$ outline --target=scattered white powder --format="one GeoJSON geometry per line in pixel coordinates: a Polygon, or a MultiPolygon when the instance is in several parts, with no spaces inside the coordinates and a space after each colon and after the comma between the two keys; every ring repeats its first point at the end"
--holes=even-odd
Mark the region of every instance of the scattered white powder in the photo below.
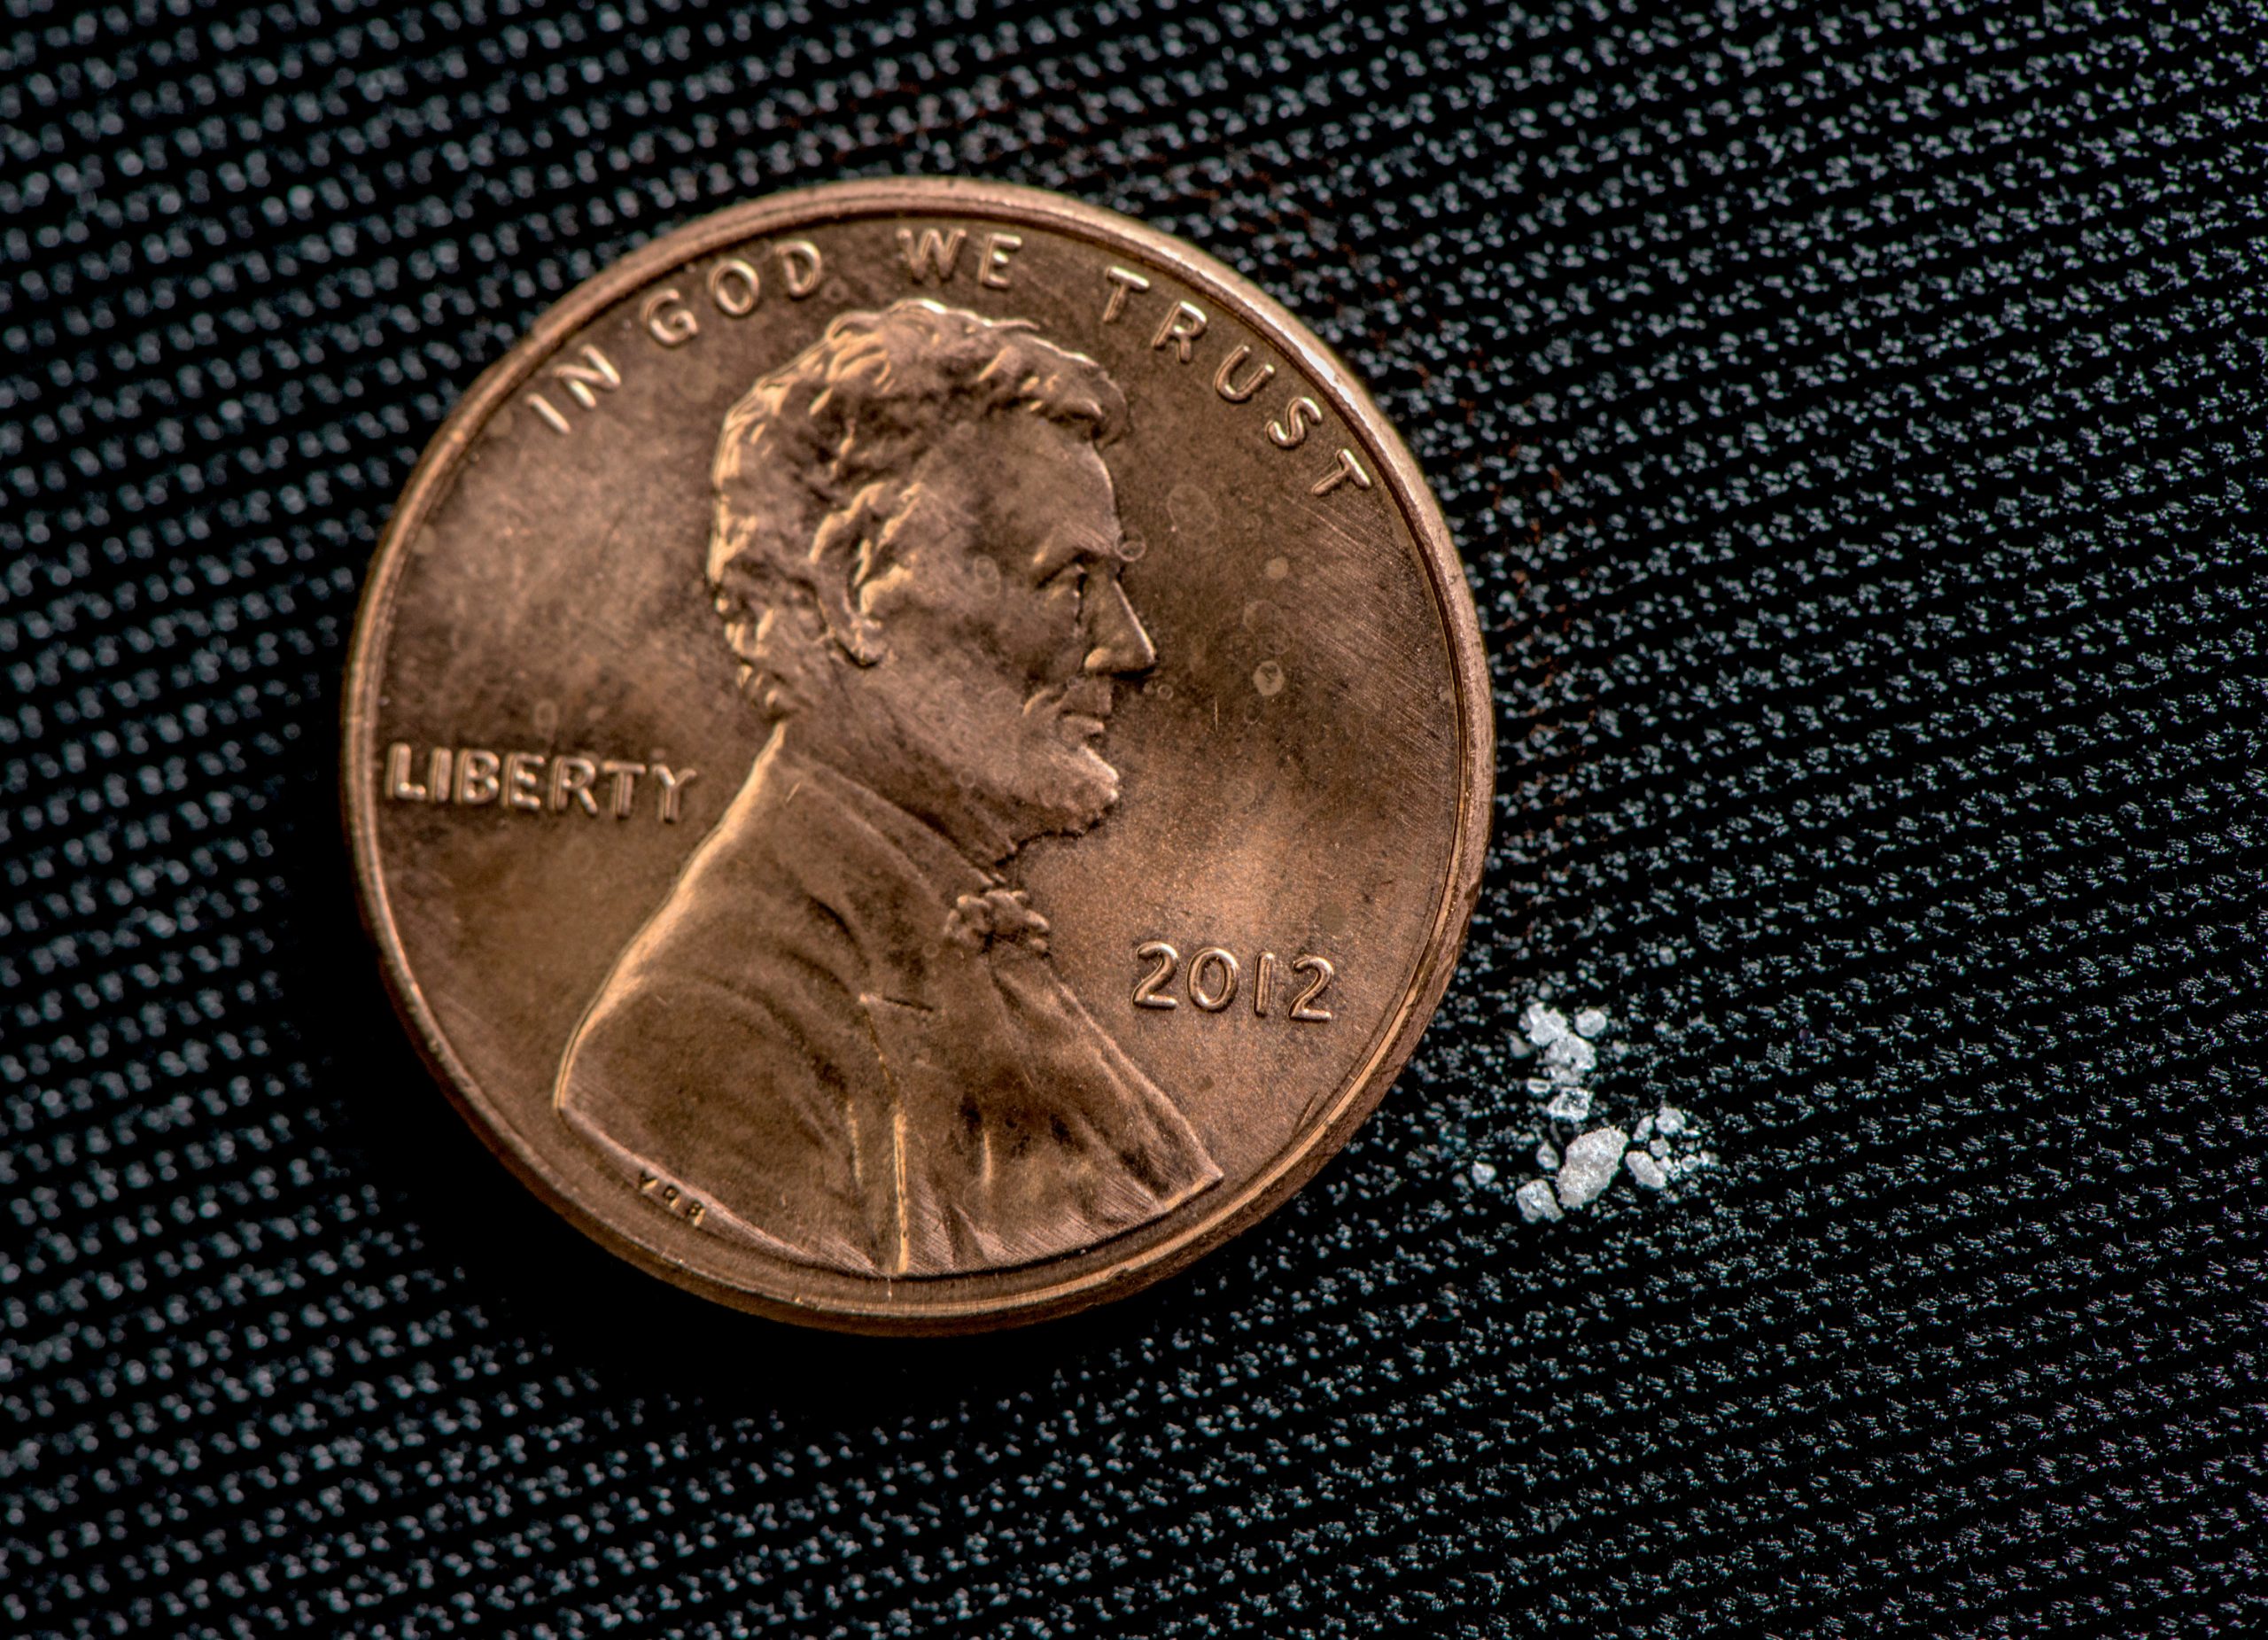
{"type": "Polygon", "coordinates": [[[1474,1184],[1484,1186],[1494,1183],[1498,1176],[1498,1170],[1491,1162],[1477,1160],[1471,1164],[1470,1175],[1474,1184]]]}
{"type": "Polygon", "coordinates": [[[1627,1144],[1627,1135],[1619,1129],[1609,1126],[1589,1131],[1568,1143],[1557,1179],[1558,1199],[1564,1209],[1580,1209],[1597,1198],[1611,1184],[1627,1144]]]}
{"type": "MultiPolygon", "coordinates": [[[[1520,1018],[1520,1057],[1534,1056],[1538,1075],[1524,1078],[1525,1091],[1540,1103],[1534,1113],[1534,1166],[1541,1176],[1519,1184],[1513,1197],[1526,1223],[1550,1222],[1598,1201],[1625,1170],[1636,1188],[1651,1193],[1717,1163],[1714,1154],[1697,1149],[1700,1124],[1682,1111],[1666,1104],[1636,1119],[1627,1135],[1610,1100],[1587,1084],[1601,1068],[1600,1048],[1594,1045],[1612,1023],[1607,1009],[1584,1007],[1572,1018],[1539,999],[1529,1001],[1520,1018]],[[1595,1120],[1599,1125],[1569,1133],[1595,1120]]],[[[1471,1170],[1475,1183],[1492,1183],[1498,1174],[1494,1164],[1474,1162],[1471,1170]]]]}

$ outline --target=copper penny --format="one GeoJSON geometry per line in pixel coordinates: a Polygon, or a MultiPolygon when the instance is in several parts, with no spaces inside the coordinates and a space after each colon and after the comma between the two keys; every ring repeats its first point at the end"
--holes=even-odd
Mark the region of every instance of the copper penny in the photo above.
{"type": "Polygon", "coordinates": [[[1494,766],[1488,688],[1473,610],[1441,517],[1408,453],[1342,364],[1285,309],[1191,246],[1096,207],[1005,185],[906,180],[830,185],[730,209],[664,237],[574,291],[470,389],[409,480],[376,557],[350,660],[344,751],[347,819],[361,895],[395,1001],[438,1076],[485,1140],[545,1200],[625,1258],[721,1302],[795,1322],[868,1332],[950,1332],[1020,1323],[1124,1294],[1184,1265],[1278,1206],[1347,1140],[1402,1066],[1449,979],[1481,868],[1494,766]]]}

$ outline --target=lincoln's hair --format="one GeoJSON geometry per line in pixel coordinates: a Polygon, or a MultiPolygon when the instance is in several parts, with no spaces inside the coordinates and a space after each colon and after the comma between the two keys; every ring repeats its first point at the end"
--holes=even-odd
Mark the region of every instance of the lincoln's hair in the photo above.
{"type": "Polygon", "coordinates": [[[843,314],[807,351],[761,380],[726,414],[714,462],[715,516],[706,568],[718,611],[755,673],[755,696],[772,712],[784,709],[774,665],[781,645],[833,641],[856,664],[873,665],[884,652],[881,630],[859,608],[859,589],[890,565],[897,534],[917,499],[914,466],[954,426],[995,414],[1025,412],[1076,429],[1100,443],[1116,435],[1126,418],[1123,397],[1096,361],[1051,344],[1023,321],[996,322],[925,299],[905,299],[879,313],[843,314]]]}

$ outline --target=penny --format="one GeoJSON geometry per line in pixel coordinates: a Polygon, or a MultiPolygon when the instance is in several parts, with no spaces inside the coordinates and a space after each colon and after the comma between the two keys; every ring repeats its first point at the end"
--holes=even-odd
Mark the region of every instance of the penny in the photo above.
{"type": "Polygon", "coordinates": [[[1494,768],[1488,691],[1474,612],[1441,517],[1410,455],[1348,369],[1282,307],[1192,247],[1102,210],[1021,188],[915,180],[835,184],[734,208],[664,237],[573,291],[470,390],[409,480],[373,563],[350,661],[344,747],[347,821],[362,904],[396,1004],[440,1082],[489,1145],[548,1202],[624,1257],[721,1302],[787,1320],[867,1333],[965,1331],[1041,1318],[1130,1292],[1187,1263],[1277,1207],[1348,1139],[1399,1071],[1449,980],[1480,872],[1494,768]]]}

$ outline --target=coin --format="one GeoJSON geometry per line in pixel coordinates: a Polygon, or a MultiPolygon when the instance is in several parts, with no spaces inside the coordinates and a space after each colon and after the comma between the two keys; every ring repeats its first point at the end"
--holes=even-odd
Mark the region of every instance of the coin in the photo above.
{"type": "Polygon", "coordinates": [[[1348,1139],[1402,1067],[1449,981],[1478,885],[1494,774],[1489,695],[1474,611],[1442,519],[1410,456],[1348,369],[1283,307],[1192,246],[1107,212],[1037,190],[951,180],[840,183],[747,204],[666,235],[572,291],[469,391],[408,481],[374,560],[350,660],[343,750],[347,822],[361,903],[397,1007],[439,1080],[485,1140],[546,1201],[616,1252],[685,1287],[774,1318],[878,1333],[961,1331],[1025,1322],[1129,1293],[1187,1263],[1277,1207],[1348,1139]]]}

